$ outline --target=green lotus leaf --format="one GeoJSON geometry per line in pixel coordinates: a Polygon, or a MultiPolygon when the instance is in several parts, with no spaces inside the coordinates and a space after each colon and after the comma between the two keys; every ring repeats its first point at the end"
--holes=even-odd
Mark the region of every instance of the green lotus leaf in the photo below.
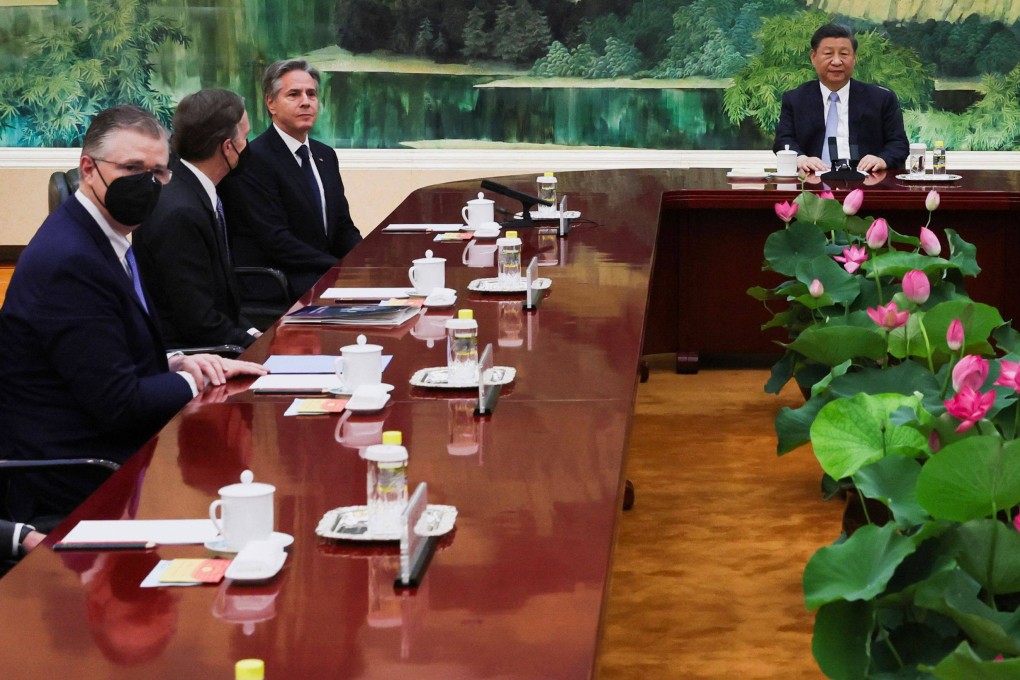
{"type": "Polygon", "coordinates": [[[916,606],[949,616],[971,639],[998,653],[1014,655],[1020,654],[1020,616],[1015,612],[997,612],[979,599],[980,586],[961,570],[941,571],[917,586],[914,601],[916,606]]]}
{"type": "Polygon", "coordinates": [[[822,255],[811,260],[802,262],[797,266],[796,275],[798,280],[808,286],[817,278],[822,284],[826,295],[830,296],[835,304],[845,304],[853,302],[860,293],[860,282],[861,278],[848,273],[828,255],[822,255]]]}
{"type": "Polygon", "coordinates": [[[995,330],[1003,326],[1004,320],[996,308],[986,304],[974,302],[965,298],[961,298],[940,303],[925,312],[923,323],[929,339],[933,347],[938,349],[942,357],[948,358],[949,349],[946,340],[946,333],[951,322],[955,319],[960,319],[964,327],[965,335],[964,354],[975,354],[990,355],[994,352],[988,340],[995,330]]]}
{"type": "Polygon", "coordinates": [[[1000,661],[979,658],[968,642],[964,641],[950,654],[943,658],[937,666],[931,667],[921,667],[941,680],[1016,680],[1020,675],[1020,659],[1007,659],[1000,661]]]}
{"type": "Polygon", "coordinates": [[[929,276],[937,275],[943,270],[956,268],[957,265],[944,259],[925,255],[919,253],[899,251],[886,251],[872,257],[862,264],[862,268],[869,273],[869,277],[874,277],[876,272],[882,276],[890,276],[901,277],[911,270],[920,270],[929,276]]]}
{"type": "Polygon", "coordinates": [[[862,392],[873,394],[892,393],[909,395],[916,391],[938,394],[942,386],[926,367],[914,362],[906,362],[883,369],[869,368],[849,373],[833,380],[831,384],[831,391],[837,396],[850,397],[862,392]]]}
{"type": "Polygon", "coordinates": [[[764,250],[765,259],[772,270],[787,276],[794,276],[799,263],[806,260],[810,260],[825,253],[826,236],[812,224],[799,220],[782,230],[774,232],[767,238],[764,250]]]}
{"type": "Polygon", "coordinates": [[[840,398],[825,405],[819,412],[810,429],[810,437],[816,457],[825,472],[837,479],[854,475],[858,470],[888,455],[902,455],[914,457],[927,450],[927,438],[912,427],[894,425],[889,418],[890,414],[903,406],[919,409],[919,401],[916,397],[893,394],[859,394],[849,398],[840,398]]]}
{"type": "Polygon", "coordinates": [[[922,467],[916,460],[906,457],[894,456],[883,458],[858,470],[853,476],[854,483],[865,497],[881,501],[892,511],[894,519],[900,527],[906,529],[924,523],[928,518],[928,514],[917,502],[915,492],[916,481],[922,467]]]}
{"type": "Polygon", "coordinates": [[[819,229],[823,231],[841,231],[847,218],[843,211],[841,202],[831,199],[823,199],[811,192],[803,191],[794,201],[800,205],[797,217],[802,220],[813,223],[819,229]]]}
{"type": "Polygon", "coordinates": [[[806,329],[792,342],[783,346],[794,350],[814,361],[830,367],[835,366],[849,359],[866,358],[877,360],[884,357],[886,353],[886,340],[876,328],[864,328],[856,326],[828,326],[812,326],[806,329]]]}
{"type": "Polygon", "coordinates": [[[835,601],[821,607],[816,614],[812,642],[812,652],[821,670],[829,678],[850,680],[865,677],[870,663],[870,636],[875,624],[875,615],[871,603],[835,601]]]}
{"type": "Polygon", "coordinates": [[[953,539],[956,560],[961,567],[984,588],[995,595],[1020,592],[1020,533],[995,519],[979,519],[965,523],[954,532],[953,539]]]}
{"type": "Polygon", "coordinates": [[[883,526],[867,525],[857,530],[843,543],[820,548],[810,559],[803,574],[803,586],[807,608],[813,610],[829,603],[841,600],[851,601],[870,600],[882,593],[897,567],[905,558],[916,550],[914,542],[898,533],[898,528],[894,523],[883,526]]]}
{"type": "Polygon", "coordinates": [[[996,512],[1020,504],[1020,439],[1004,443],[998,436],[970,436],[947,445],[927,461],[918,479],[917,488],[917,500],[934,518],[965,522],[974,519],[993,516],[996,512]]]}
{"type": "Polygon", "coordinates": [[[947,228],[945,231],[950,248],[951,255],[950,260],[960,271],[964,276],[976,276],[980,273],[981,269],[977,262],[976,255],[976,247],[963,239],[955,230],[947,228]]]}

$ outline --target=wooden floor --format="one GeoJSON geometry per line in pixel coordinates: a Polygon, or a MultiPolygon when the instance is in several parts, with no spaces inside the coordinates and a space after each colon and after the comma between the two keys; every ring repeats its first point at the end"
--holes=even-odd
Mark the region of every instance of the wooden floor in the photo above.
{"type": "Polygon", "coordinates": [[[777,459],[772,417],[780,407],[804,402],[795,389],[778,396],[763,393],[767,370],[703,370],[695,376],[672,373],[670,357],[656,357],[649,382],[640,386],[627,473],[638,491],[634,509],[622,514],[600,664],[601,680],[664,678],[690,680],[706,678],[821,678],[809,650],[814,616],[804,608],[800,579],[807,559],[819,547],[833,541],[839,532],[842,503],[822,501],[819,495],[820,470],[808,447],[777,459]]]}

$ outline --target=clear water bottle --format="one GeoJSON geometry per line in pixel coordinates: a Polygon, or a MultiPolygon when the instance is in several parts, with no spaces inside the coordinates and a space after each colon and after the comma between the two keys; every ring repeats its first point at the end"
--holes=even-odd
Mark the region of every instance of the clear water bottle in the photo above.
{"type": "Polygon", "coordinates": [[[498,276],[501,283],[513,285],[520,282],[522,274],[521,255],[522,242],[515,231],[507,231],[505,237],[497,239],[498,259],[498,276]]]}
{"type": "Polygon", "coordinates": [[[557,183],[558,181],[553,172],[546,172],[541,176],[537,177],[537,193],[539,198],[553,202],[551,206],[541,205],[537,206],[537,212],[541,215],[554,215],[557,211],[557,183]]]}
{"type": "Polygon", "coordinates": [[[463,309],[458,311],[458,318],[446,320],[447,342],[447,363],[450,382],[464,384],[477,383],[479,371],[478,360],[478,326],[477,321],[473,319],[473,312],[469,309],[463,309]]]}
{"type": "Polygon", "coordinates": [[[933,152],[933,171],[935,175],[942,175],[946,174],[946,153],[944,141],[935,141],[933,152]]]}
{"type": "Polygon", "coordinates": [[[383,443],[366,447],[364,457],[368,461],[367,484],[367,499],[368,531],[372,536],[380,538],[399,538],[401,516],[407,505],[408,500],[407,477],[408,455],[407,449],[402,445],[402,434],[398,431],[385,431],[382,438],[383,443]]]}

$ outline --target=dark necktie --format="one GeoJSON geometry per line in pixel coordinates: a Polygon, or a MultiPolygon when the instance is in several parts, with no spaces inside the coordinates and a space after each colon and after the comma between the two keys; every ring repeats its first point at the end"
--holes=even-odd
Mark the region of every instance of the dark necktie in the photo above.
{"type": "Polygon", "coordinates": [[[216,202],[216,217],[219,233],[218,235],[221,240],[221,244],[223,249],[224,258],[228,271],[231,267],[231,259],[228,234],[223,206],[221,199],[217,195],[216,202]]]}
{"type": "Polygon", "coordinates": [[[830,156],[829,145],[829,140],[837,135],[838,122],[839,116],[838,109],[839,97],[836,92],[831,92],[829,96],[830,103],[826,120],[825,137],[823,141],[823,146],[821,160],[828,165],[832,165],[830,156]]]}
{"type": "Polygon", "coordinates": [[[128,274],[131,279],[135,293],[143,308],[148,315],[148,309],[142,289],[140,278],[135,257],[133,253],[133,249],[129,247],[125,254],[125,258],[128,268],[128,274]]]}
{"type": "Polygon", "coordinates": [[[318,184],[311,165],[311,161],[308,147],[303,145],[298,148],[297,153],[302,162],[302,169],[313,196],[315,200],[315,204],[317,208],[316,213],[319,217],[320,224],[322,224],[322,199],[318,184]]]}

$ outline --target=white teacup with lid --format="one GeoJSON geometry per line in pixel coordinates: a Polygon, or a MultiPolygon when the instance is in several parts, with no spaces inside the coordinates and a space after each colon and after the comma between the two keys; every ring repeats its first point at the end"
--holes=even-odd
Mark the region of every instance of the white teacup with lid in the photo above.
{"type": "Polygon", "coordinates": [[[479,192],[476,199],[468,200],[467,205],[462,208],[462,217],[466,225],[472,229],[477,228],[484,224],[494,222],[495,211],[494,210],[494,201],[490,199],[486,199],[483,192],[479,192]]]}
{"type": "Polygon", "coordinates": [[[356,343],[341,347],[341,357],[335,361],[336,372],[342,383],[345,392],[352,392],[362,385],[376,385],[381,384],[382,376],[382,345],[368,344],[366,335],[362,334],[357,337],[356,343]]]}
{"type": "Polygon", "coordinates": [[[209,517],[222,536],[224,545],[229,551],[239,552],[251,541],[266,540],[272,536],[274,527],[274,514],[273,503],[275,487],[269,484],[253,482],[254,476],[251,470],[245,470],[240,477],[241,482],[225,486],[219,489],[220,498],[210,504],[209,517]]]}
{"type": "Polygon", "coordinates": [[[432,250],[427,250],[424,258],[413,259],[413,264],[408,271],[409,279],[414,288],[415,293],[427,296],[436,289],[445,287],[445,268],[446,258],[434,257],[432,250]]]}
{"type": "Polygon", "coordinates": [[[787,143],[784,150],[776,151],[777,163],[777,175],[785,177],[794,177],[798,175],[797,162],[798,155],[796,151],[791,151],[787,143]]]}

